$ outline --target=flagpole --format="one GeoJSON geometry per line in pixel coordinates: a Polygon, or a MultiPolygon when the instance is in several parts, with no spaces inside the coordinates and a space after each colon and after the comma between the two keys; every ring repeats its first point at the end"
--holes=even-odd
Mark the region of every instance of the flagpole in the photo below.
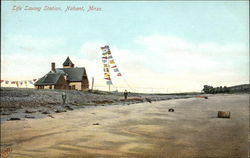
{"type": "Polygon", "coordinates": [[[92,85],[91,89],[93,92],[94,81],[94,77],[92,77],[92,85]]]}
{"type": "MultiPolygon", "coordinates": [[[[111,49],[107,49],[109,50],[106,55],[107,59],[107,63],[109,74],[110,82],[111,80],[111,78],[110,69],[108,56],[110,56],[108,54],[110,50],[111,49]]],[[[108,84],[108,87],[110,93],[110,84],[108,84]]]]}

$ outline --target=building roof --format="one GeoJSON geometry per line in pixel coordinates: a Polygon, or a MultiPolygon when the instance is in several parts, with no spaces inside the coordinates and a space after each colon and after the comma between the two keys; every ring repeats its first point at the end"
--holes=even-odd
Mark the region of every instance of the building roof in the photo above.
{"type": "Polygon", "coordinates": [[[78,67],[74,68],[58,68],[57,67],[56,72],[62,72],[62,71],[68,76],[68,80],[71,82],[77,82],[82,81],[83,77],[82,79],[83,76],[87,76],[86,73],[85,68],[83,67],[78,67]]]}
{"type": "Polygon", "coordinates": [[[67,58],[63,64],[63,66],[65,66],[74,65],[72,61],[71,61],[69,57],[67,57],[67,58]]]}
{"type": "MultiPolygon", "coordinates": [[[[83,79],[83,77],[87,77],[86,71],[84,67],[75,67],[70,68],[56,68],[55,71],[51,71],[46,74],[46,75],[41,78],[36,82],[33,84],[37,86],[40,85],[55,85],[60,77],[61,75],[66,76],[67,76],[67,81],[72,82],[81,82],[83,79]]],[[[71,61],[68,56],[67,58],[63,64],[63,66],[75,65],[71,61]]]]}
{"type": "Polygon", "coordinates": [[[53,72],[51,71],[41,78],[36,82],[33,84],[37,86],[42,85],[55,85],[60,77],[61,75],[65,75],[69,78],[66,79],[70,82],[80,82],[84,79],[81,77],[86,76],[87,76],[86,71],[84,67],[81,67],[77,68],[57,68],[55,72],[53,72]]]}
{"type": "Polygon", "coordinates": [[[52,85],[56,84],[61,75],[64,75],[61,73],[56,73],[50,72],[48,73],[37,81],[38,82],[36,82],[33,84],[37,86],[40,85],[52,85]]]}

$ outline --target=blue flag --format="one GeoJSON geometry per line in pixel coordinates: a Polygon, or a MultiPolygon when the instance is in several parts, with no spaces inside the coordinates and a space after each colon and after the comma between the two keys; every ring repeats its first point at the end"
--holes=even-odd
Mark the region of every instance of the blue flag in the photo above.
{"type": "Polygon", "coordinates": [[[119,72],[118,68],[113,69],[114,71],[115,72],[119,72]]]}
{"type": "Polygon", "coordinates": [[[112,81],[110,80],[105,83],[108,85],[112,85],[112,81]]]}

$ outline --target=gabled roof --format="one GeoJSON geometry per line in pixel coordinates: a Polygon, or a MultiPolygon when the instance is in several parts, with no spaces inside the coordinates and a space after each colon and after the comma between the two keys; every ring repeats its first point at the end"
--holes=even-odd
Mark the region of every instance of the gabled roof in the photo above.
{"type": "Polygon", "coordinates": [[[63,64],[63,66],[65,66],[74,65],[72,61],[71,61],[69,57],[67,57],[67,58],[63,64]]]}
{"type": "Polygon", "coordinates": [[[57,73],[50,72],[48,73],[43,77],[41,78],[36,82],[33,84],[37,86],[42,85],[52,85],[56,84],[61,75],[63,75],[63,74],[59,72],[57,73]]]}
{"type": "Polygon", "coordinates": [[[77,67],[75,68],[58,68],[57,67],[56,72],[62,72],[62,71],[68,76],[68,80],[71,82],[75,82],[82,81],[82,77],[84,76],[88,76],[86,74],[85,68],[83,67],[77,67]]]}

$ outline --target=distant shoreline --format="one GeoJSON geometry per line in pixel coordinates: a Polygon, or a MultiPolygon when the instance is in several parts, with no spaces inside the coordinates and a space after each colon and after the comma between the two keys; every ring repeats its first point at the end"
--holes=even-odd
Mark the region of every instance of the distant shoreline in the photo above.
{"type": "Polygon", "coordinates": [[[41,90],[25,88],[11,88],[1,87],[1,121],[9,120],[12,118],[17,120],[27,118],[36,118],[53,117],[52,114],[59,113],[83,108],[99,106],[116,105],[128,105],[138,103],[151,102],[174,99],[181,99],[193,97],[204,94],[200,93],[193,93],[157,94],[129,93],[127,100],[124,100],[123,92],[118,92],[96,91],[88,91],[62,90],[41,90]],[[63,105],[62,100],[62,94],[64,91],[67,95],[66,104],[63,105]]]}

